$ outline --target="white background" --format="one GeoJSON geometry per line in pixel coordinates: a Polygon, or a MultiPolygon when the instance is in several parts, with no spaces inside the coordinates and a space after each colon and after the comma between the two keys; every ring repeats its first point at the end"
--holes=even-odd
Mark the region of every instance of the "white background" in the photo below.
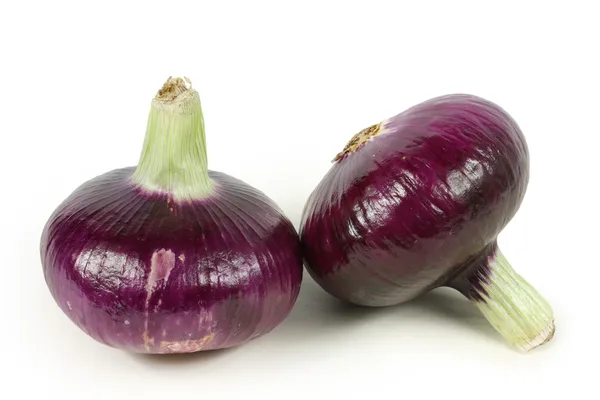
{"type": "Polygon", "coordinates": [[[595,397],[599,348],[598,174],[600,31],[594,1],[439,1],[342,2],[312,1],[98,2],[41,1],[2,2],[0,9],[1,243],[0,399],[20,399],[27,395],[64,399],[267,398],[282,399],[539,398],[554,394],[580,398],[595,397]],[[290,317],[273,332],[246,345],[228,351],[160,358],[127,354],[96,343],[81,332],[56,307],[44,283],[38,249],[41,230],[52,210],[80,183],[108,170],[137,164],[151,98],[169,75],[188,75],[200,93],[205,114],[210,168],[226,172],[255,185],[277,201],[297,226],[306,197],[328,169],[332,158],[358,130],[433,96],[463,91],[485,97],[507,109],[525,131],[531,154],[531,182],[522,209],[498,239],[501,247],[516,269],[547,297],[556,312],[557,332],[553,342],[523,356],[506,345],[471,304],[449,290],[439,290],[408,304],[375,311],[347,310],[317,287],[306,274],[300,297],[290,317]]]}

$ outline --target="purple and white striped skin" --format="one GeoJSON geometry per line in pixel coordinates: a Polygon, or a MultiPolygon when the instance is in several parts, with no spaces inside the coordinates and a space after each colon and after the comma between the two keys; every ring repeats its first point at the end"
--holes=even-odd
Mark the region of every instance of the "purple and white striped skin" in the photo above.
{"type": "Polygon", "coordinates": [[[220,172],[205,171],[211,183],[210,193],[199,199],[178,199],[168,192],[152,192],[134,182],[135,167],[112,170],[83,184],[61,204],[50,218],[43,232],[41,243],[41,255],[46,281],[53,297],[69,318],[91,337],[109,346],[139,353],[184,353],[236,346],[271,331],[287,317],[297,298],[302,278],[302,258],[298,236],[293,226],[274,202],[262,193],[241,181],[220,172]]]}
{"type": "Polygon", "coordinates": [[[335,159],[332,167],[310,196],[303,212],[300,233],[307,270],[324,289],[338,298],[363,306],[385,306],[403,303],[439,286],[452,286],[486,310],[482,310],[493,325],[507,325],[506,332],[500,331],[510,341],[525,349],[536,347],[540,331],[555,331],[551,311],[538,293],[513,276],[509,266],[498,266],[496,238],[517,211],[525,194],[529,177],[529,156],[525,138],[515,121],[500,107],[479,97],[459,94],[438,97],[419,104],[394,117],[361,131],[335,159]],[[518,284],[506,299],[489,298],[488,287],[504,276],[508,275],[518,284]],[[509,305],[524,314],[523,321],[510,322],[496,321],[509,305]],[[520,309],[513,304],[519,296],[531,296],[542,311],[520,309]]]}

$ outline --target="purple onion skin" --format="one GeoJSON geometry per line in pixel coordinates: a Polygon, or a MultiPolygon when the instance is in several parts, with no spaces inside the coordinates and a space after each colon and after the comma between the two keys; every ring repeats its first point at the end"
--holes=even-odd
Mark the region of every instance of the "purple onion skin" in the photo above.
{"type": "Polygon", "coordinates": [[[529,180],[529,157],[525,138],[514,120],[499,106],[477,96],[458,94],[434,98],[417,105],[382,123],[382,132],[358,147],[355,152],[342,153],[310,196],[303,213],[300,232],[306,267],[313,278],[330,294],[356,304],[368,306],[386,306],[405,302],[439,286],[452,286],[472,299],[475,292],[468,282],[486,280],[482,260],[496,248],[496,238],[520,207],[529,180]],[[473,279],[473,273],[482,279],[473,279]]]}
{"type": "Polygon", "coordinates": [[[292,224],[264,194],[242,182],[223,173],[209,171],[209,176],[216,184],[215,194],[205,199],[188,203],[170,201],[166,196],[146,193],[131,183],[132,167],[112,171],[86,182],[59,206],[44,228],[41,244],[41,256],[46,281],[55,300],[72,321],[93,338],[109,346],[139,353],[177,353],[233,347],[269,332],[285,319],[297,298],[302,278],[302,258],[298,236],[292,224]]]}

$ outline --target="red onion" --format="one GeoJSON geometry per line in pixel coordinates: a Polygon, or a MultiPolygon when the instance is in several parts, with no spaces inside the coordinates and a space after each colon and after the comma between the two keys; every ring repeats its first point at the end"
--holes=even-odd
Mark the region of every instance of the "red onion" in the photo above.
{"type": "Polygon", "coordinates": [[[554,334],[554,320],[551,308],[538,292],[514,271],[497,246],[497,236],[517,212],[525,194],[529,178],[529,157],[525,138],[515,121],[502,109],[489,101],[471,95],[449,95],[432,99],[413,107],[394,117],[372,126],[355,135],[335,159],[332,167],[310,196],[303,213],[300,233],[307,270],[328,293],[349,302],[366,306],[385,306],[403,303],[437,287],[448,286],[457,289],[475,304],[499,333],[514,346],[528,350],[548,341],[554,334]]]}
{"type": "Polygon", "coordinates": [[[110,346],[140,353],[181,353],[235,346],[269,332],[286,318],[297,298],[302,276],[302,258],[298,236],[292,224],[275,204],[260,191],[226,174],[208,170],[202,110],[198,94],[187,81],[169,78],[152,102],[142,154],[138,166],[114,170],[94,178],[77,188],[54,212],[45,226],[41,241],[41,256],[46,282],[56,302],[72,321],[93,338],[110,346]]]}

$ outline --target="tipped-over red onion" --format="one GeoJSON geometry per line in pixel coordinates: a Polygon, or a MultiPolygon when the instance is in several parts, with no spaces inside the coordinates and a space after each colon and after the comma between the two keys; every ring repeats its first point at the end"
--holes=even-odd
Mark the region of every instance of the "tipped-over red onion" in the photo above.
{"type": "Polygon", "coordinates": [[[355,135],[335,159],[332,167],[311,195],[305,207],[301,227],[301,237],[307,269],[319,284],[332,295],[359,305],[384,306],[406,302],[436,287],[449,286],[459,290],[475,304],[499,333],[514,346],[528,350],[549,340],[554,332],[553,311],[541,295],[514,271],[497,246],[497,236],[516,213],[523,199],[529,179],[529,157],[525,138],[515,121],[502,109],[489,101],[471,95],[447,95],[421,103],[394,117],[372,126],[355,135]]]}
{"type": "Polygon", "coordinates": [[[208,171],[202,110],[198,94],[185,80],[169,78],[152,102],[142,154],[138,166],[114,170],[94,178],[80,186],[56,209],[45,226],[41,241],[41,257],[46,281],[53,297],[69,318],[91,337],[110,346],[140,353],[181,353],[235,346],[269,332],[286,318],[297,298],[302,276],[302,260],[298,236],[292,224],[265,194],[239,180],[220,172],[208,171]]]}

